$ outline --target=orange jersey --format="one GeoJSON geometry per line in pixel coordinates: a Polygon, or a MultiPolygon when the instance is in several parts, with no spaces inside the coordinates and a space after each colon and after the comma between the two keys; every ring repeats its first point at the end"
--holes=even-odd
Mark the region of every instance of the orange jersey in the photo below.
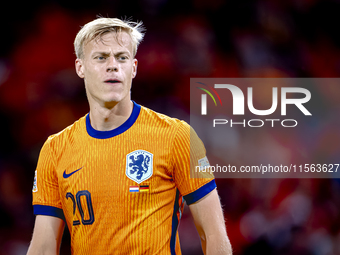
{"type": "Polygon", "coordinates": [[[204,145],[187,123],[158,113],[134,103],[132,114],[126,122],[116,129],[109,131],[98,131],[92,128],[88,114],[58,134],[50,136],[41,150],[37,167],[33,190],[33,206],[35,215],[48,215],[58,217],[66,221],[71,235],[71,251],[73,255],[136,254],[181,254],[177,229],[183,208],[183,198],[189,204],[194,203],[212,191],[216,186],[213,177],[203,178],[192,178],[189,171],[199,165],[199,160],[206,162],[204,145]]]}

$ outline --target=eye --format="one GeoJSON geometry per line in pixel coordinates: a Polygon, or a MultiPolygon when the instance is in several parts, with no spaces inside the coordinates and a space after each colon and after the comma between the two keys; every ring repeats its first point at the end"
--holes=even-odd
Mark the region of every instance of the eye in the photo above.
{"type": "Polygon", "coordinates": [[[107,59],[103,56],[95,56],[94,60],[95,59],[100,60],[104,60],[107,59]]]}
{"type": "Polygon", "coordinates": [[[121,61],[124,61],[128,59],[128,57],[123,55],[124,56],[120,56],[117,58],[121,61]]]}

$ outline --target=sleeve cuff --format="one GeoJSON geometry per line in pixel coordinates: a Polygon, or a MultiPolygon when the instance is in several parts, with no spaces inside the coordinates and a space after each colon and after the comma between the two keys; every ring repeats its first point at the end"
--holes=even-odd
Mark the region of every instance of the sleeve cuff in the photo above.
{"type": "Polygon", "coordinates": [[[44,205],[33,205],[33,210],[35,215],[43,215],[57,217],[61,219],[65,222],[66,222],[64,214],[62,209],[56,207],[44,205]]]}
{"type": "Polygon", "coordinates": [[[191,193],[184,196],[184,198],[186,201],[187,205],[193,204],[208,194],[217,187],[216,186],[215,180],[213,180],[209,182],[195,191],[191,193]]]}

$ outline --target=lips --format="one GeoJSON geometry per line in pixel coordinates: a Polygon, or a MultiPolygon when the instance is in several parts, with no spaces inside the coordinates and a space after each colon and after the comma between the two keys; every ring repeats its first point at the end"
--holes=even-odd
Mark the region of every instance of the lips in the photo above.
{"type": "Polygon", "coordinates": [[[121,81],[117,79],[109,79],[105,80],[105,83],[115,84],[116,83],[121,83],[121,81]]]}

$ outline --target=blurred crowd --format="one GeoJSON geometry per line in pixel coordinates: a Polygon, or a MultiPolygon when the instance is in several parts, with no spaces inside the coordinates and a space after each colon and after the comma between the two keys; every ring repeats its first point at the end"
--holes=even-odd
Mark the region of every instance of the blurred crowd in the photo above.
{"type": "MultiPolygon", "coordinates": [[[[0,225],[0,255],[20,255],[26,253],[33,229],[34,219],[31,198],[34,172],[41,147],[48,136],[61,130],[89,111],[83,82],[74,72],[74,59],[73,40],[81,26],[100,15],[105,17],[132,18],[132,20],[143,20],[147,35],[137,51],[138,73],[133,82],[132,97],[136,102],[159,112],[188,121],[190,120],[190,77],[338,77],[340,73],[340,34],[338,30],[340,7],[340,1],[334,0],[192,0],[188,1],[168,0],[109,1],[105,0],[78,3],[64,0],[50,1],[23,2],[11,1],[2,9],[0,17],[2,34],[0,53],[0,225]]],[[[235,255],[248,254],[272,254],[327,255],[340,254],[340,179],[216,179],[226,219],[226,225],[235,255]]],[[[224,159],[238,165],[258,151],[255,143],[269,150],[287,154],[288,162],[298,162],[293,152],[297,148],[304,153],[304,164],[318,161],[328,163],[340,163],[339,101],[340,85],[331,84],[322,87],[316,86],[311,89],[317,99],[313,109],[321,112],[322,120],[302,123],[306,128],[301,128],[289,138],[285,133],[259,131],[255,138],[238,131],[230,136],[230,153],[224,159]]],[[[184,255],[201,254],[197,236],[186,207],[180,228],[181,245],[184,255]]],[[[66,229],[61,254],[69,254],[69,236],[66,229]]],[[[271,100],[271,94],[263,95],[264,100],[271,100]]]]}

